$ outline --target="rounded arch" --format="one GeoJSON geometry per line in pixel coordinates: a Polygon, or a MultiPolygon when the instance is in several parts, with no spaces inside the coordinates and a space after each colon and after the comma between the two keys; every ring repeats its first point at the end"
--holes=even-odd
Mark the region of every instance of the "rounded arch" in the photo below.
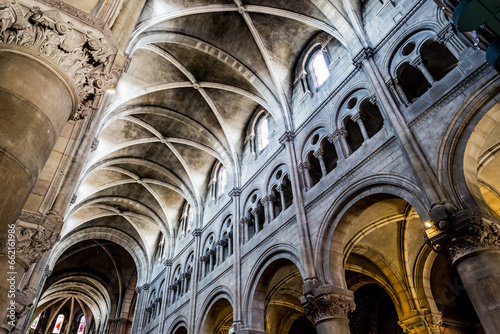
{"type": "Polygon", "coordinates": [[[481,149],[487,137],[500,122],[500,106],[498,102],[500,98],[500,79],[496,76],[494,79],[488,78],[481,90],[463,103],[461,108],[455,113],[443,135],[444,140],[440,144],[438,165],[441,172],[439,178],[452,199],[454,199],[454,205],[460,208],[473,208],[478,207],[486,213],[490,210],[481,193],[478,181],[478,169],[482,162],[480,161],[481,149]]]}
{"type": "Polygon", "coordinates": [[[187,318],[182,315],[178,315],[174,320],[167,330],[166,333],[173,334],[187,334],[188,327],[187,323],[187,318]]]}
{"type": "Polygon", "coordinates": [[[85,228],[64,236],[54,247],[47,265],[50,271],[52,270],[60,256],[70,247],[75,244],[82,241],[94,239],[104,239],[115,243],[123,247],[132,257],[135,263],[137,269],[138,285],[141,285],[148,281],[150,271],[148,257],[147,253],[139,242],[124,232],[112,228],[98,227],[93,227],[89,228],[85,228]]]}
{"type": "Polygon", "coordinates": [[[233,296],[231,291],[228,287],[224,286],[219,286],[212,290],[205,300],[201,308],[202,311],[200,319],[195,329],[195,333],[206,334],[211,334],[209,327],[214,327],[217,325],[216,320],[223,321],[228,315],[222,315],[221,318],[223,319],[216,319],[214,322],[213,319],[207,319],[213,316],[214,311],[217,307],[221,307],[225,309],[229,306],[231,309],[231,315],[233,308],[233,296]]]}
{"type": "Polygon", "coordinates": [[[414,183],[400,175],[392,174],[378,174],[361,180],[355,183],[345,192],[336,198],[334,202],[327,211],[320,226],[315,248],[316,267],[318,268],[318,279],[342,288],[346,288],[343,266],[343,249],[346,235],[345,226],[338,226],[345,213],[359,201],[373,195],[387,195],[402,199],[412,206],[423,221],[429,220],[428,212],[430,207],[423,192],[414,183]],[[332,254],[336,254],[337,263],[330,263],[330,258],[332,254]]]}
{"type": "Polygon", "coordinates": [[[274,263],[278,263],[284,261],[293,264],[298,270],[301,277],[304,277],[305,270],[299,257],[298,254],[300,254],[298,250],[291,246],[286,244],[278,244],[268,249],[264,254],[263,253],[252,268],[247,281],[245,284],[242,302],[244,311],[243,316],[245,323],[254,329],[253,319],[258,318],[262,314],[262,321],[264,309],[260,309],[256,312],[259,314],[254,314],[253,305],[256,296],[255,296],[263,274],[274,263]]]}

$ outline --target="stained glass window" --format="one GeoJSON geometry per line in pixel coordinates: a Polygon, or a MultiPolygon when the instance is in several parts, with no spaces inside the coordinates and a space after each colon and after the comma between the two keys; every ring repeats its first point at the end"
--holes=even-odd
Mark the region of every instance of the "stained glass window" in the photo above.
{"type": "Polygon", "coordinates": [[[227,179],[227,174],[226,170],[224,166],[221,166],[219,170],[219,177],[218,184],[219,192],[219,196],[223,194],[224,194],[224,189],[226,185],[227,179]]]}
{"type": "Polygon", "coordinates": [[[269,143],[269,132],[268,121],[267,117],[262,117],[262,118],[258,124],[258,145],[259,151],[262,151],[269,143]]]}
{"type": "Polygon", "coordinates": [[[64,316],[65,315],[62,314],[58,315],[52,334],[59,334],[61,330],[62,325],[64,320],[64,316]]]}
{"type": "Polygon", "coordinates": [[[312,67],[314,74],[315,80],[318,87],[322,85],[330,75],[329,70],[327,65],[322,51],[317,51],[314,55],[311,62],[312,63],[312,67]]]}
{"type": "Polygon", "coordinates": [[[30,328],[35,329],[36,329],[37,326],[40,318],[40,313],[33,321],[30,327],[30,328]]]}
{"type": "Polygon", "coordinates": [[[85,316],[82,316],[80,321],[77,334],[83,334],[84,332],[85,327],[86,323],[85,320],[85,316]]]}

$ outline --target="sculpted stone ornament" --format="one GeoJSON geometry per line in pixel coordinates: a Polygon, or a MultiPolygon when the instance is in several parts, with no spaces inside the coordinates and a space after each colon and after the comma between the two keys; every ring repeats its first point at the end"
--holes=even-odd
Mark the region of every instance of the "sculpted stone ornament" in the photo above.
{"type": "Polygon", "coordinates": [[[301,300],[305,314],[313,317],[315,323],[330,319],[347,319],[348,313],[355,310],[354,298],[352,292],[340,289],[338,289],[328,285],[321,285],[313,291],[308,292],[301,297],[301,300]]]}
{"type": "Polygon", "coordinates": [[[405,333],[414,334],[425,332],[436,333],[441,333],[439,327],[442,323],[441,314],[436,314],[430,313],[426,315],[424,314],[415,314],[408,317],[402,320],[398,321],[398,323],[401,327],[405,333]]]}
{"type": "Polygon", "coordinates": [[[45,252],[51,249],[57,239],[57,236],[54,232],[56,225],[51,219],[42,215],[23,212],[16,223],[16,257],[22,261],[26,267],[39,260],[45,252]]]}
{"type": "Polygon", "coordinates": [[[117,48],[109,45],[105,39],[94,35],[92,31],[81,32],[74,28],[74,24],[63,20],[59,11],[55,10],[42,11],[38,6],[28,9],[22,6],[15,0],[0,0],[0,43],[22,46],[41,54],[50,59],[62,69],[72,80],[80,99],[78,110],[73,116],[74,121],[83,118],[93,109],[97,108],[102,97],[108,88],[115,86],[120,75],[120,71],[112,68],[117,48]]]}
{"type": "Polygon", "coordinates": [[[433,249],[438,252],[444,252],[448,254],[453,262],[469,254],[479,251],[490,249],[500,249],[500,222],[498,219],[485,214],[477,210],[459,210],[452,215],[450,219],[441,221],[435,226],[426,231],[426,236],[433,249]]]}

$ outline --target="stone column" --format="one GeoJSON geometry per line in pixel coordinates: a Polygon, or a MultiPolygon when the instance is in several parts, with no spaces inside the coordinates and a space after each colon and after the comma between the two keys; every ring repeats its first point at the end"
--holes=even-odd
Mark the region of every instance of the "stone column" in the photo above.
{"type": "Polygon", "coordinates": [[[304,314],[311,316],[314,320],[316,328],[318,334],[350,334],[349,321],[347,316],[349,312],[355,309],[354,299],[352,291],[333,287],[328,285],[321,285],[310,292],[308,292],[301,297],[301,301],[304,309],[304,314]]]}
{"type": "Polygon", "coordinates": [[[244,231],[244,243],[248,242],[249,236],[249,228],[248,226],[249,222],[249,218],[248,218],[245,217],[240,219],[240,224],[243,225],[244,231]]]}
{"type": "Polygon", "coordinates": [[[302,162],[298,164],[298,168],[301,174],[304,181],[305,186],[306,190],[309,190],[312,186],[312,182],[310,174],[311,165],[310,163],[306,161],[307,162],[302,162]]]}
{"type": "Polygon", "coordinates": [[[144,285],[136,288],[136,291],[138,295],[137,300],[135,311],[133,319],[132,332],[135,333],[139,333],[140,331],[140,327],[142,326],[147,300],[147,292],[149,288],[149,284],[144,284],[144,285]]]}
{"type": "Polygon", "coordinates": [[[281,212],[285,211],[285,202],[284,191],[286,190],[286,186],[282,184],[276,188],[280,194],[281,206],[281,212]]]}
{"type": "Polygon", "coordinates": [[[422,57],[420,55],[411,62],[411,65],[419,69],[426,79],[430,85],[433,85],[435,82],[435,80],[432,75],[428,70],[424,64],[423,61],[422,57]]]}
{"type": "MultiPolygon", "coordinates": [[[[454,55],[458,59],[461,54],[466,50],[468,46],[464,43],[466,42],[460,38],[457,31],[455,26],[451,23],[447,24],[438,34],[437,32],[437,38],[436,42],[442,44],[448,48],[454,55]]],[[[467,39],[464,37],[465,41],[467,39]]]]}
{"type": "Polygon", "coordinates": [[[280,143],[285,146],[287,157],[290,174],[290,179],[294,201],[294,205],[298,227],[302,259],[304,266],[304,280],[309,283],[312,283],[316,281],[316,270],[314,266],[314,259],[308,224],[304,206],[304,201],[302,195],[303,189],[301,188],[298,176],[298,172],[296,154],[294,142],[294,133],[287,130],[279,140],[280,143]]]}
{"type": "Polygon", "coordinates": [[[259,216],[259,210],[257,209],[253,209],[252,212],[253,217],[254,215],[255,230],[255,234],[259,233],[260,231],[260,224],[258,214],[259,216]]]}
{"type": "Polygon", "coordinates": [[[233,251],[233,233],[231,232],[229,232],[227,236],[228,236],[228,242],[227,240],[228,246],[228,257],[232,255],[233,251]]]}
{"type": "Polygon", "coordinates": [[[160,312],[159,332],[163,334],[164,323],[163,319],[165,318],[166,310],[166,309],[168,305],[169,292],[169,287],[168,282],[170,281],[171,277],[171,272],[173,261],[172,259],[166,259],[163,264],[164,264],[166,268],[165,273],[165,281],[163,293],[163,300],[161,301],[160,312]]]}
{"type": "MultiPolygon", "coordinates": [[[[188,322],[188,333],[194,333],[194,325],[196,316],[195,309],[196,309],[197,293],[198,280],[200,268],[199,267],[199,261],[193,260],[193,274],[191,295],[190,302],[190,306],[188,322]]],[[[195,239],[195,248],[194,259],[196,259],[200,256],[202,244],[201,246],[201,239],[202,231],[199,227],[193,230],[192,234],[195,239]]]]}
{"type": "Polygon", "coordinates": [[[319,160],[321,172],[322,172],[322,177],[325,177],[327,174],[327,172],[325,164],[323,157],[324,152],[323,149],[320,148],[320,149],[313,153],[314,157],[315,157],[319,160]]]}
{"type": "Polygon", "coordinates": [[[434,249],[445,253],[450,257],[453,265],[462,281],[484,329],[487,334],[497,334],[500,326],[500,220],[484,214],[477,210],[460,210],[447,219],[442,220],[426,231],[426,235],[434,249]]]}
{"type": "Polygon", "coordinates": [[[331,143],[333,143],[336,149],[338,158],[338,161],[342,161],[350,155],[351,151],[348,144],[346,139],[347,135],[347,131],[345,129],[341,128],[334,131],[328,138],[331,143]]]}
{"type": "Polygon", "coordinates": [[[388,85],[391,90],[393,94],[398,100],[399,104],[401,104],[407,107],[410,103],[406,94],[403,89],[399,83],[399,80],[396,78],[393,79],[390,79],[386,84],[388,85]]]}
{"type": "Polygon", "coordinates": [[[369,138],[366,128],[363,122],[364,116],[359,112],[352,117],[352,120],[357,123],[359,127],[363,137],[364,141],[368,140],[369,138]]]}
{"type": "MultiPolygon", "coordinates": [[[[230,245],[234,243],[233,269],[235,282],[234,298],[233,311],[233,328],[241,325],[242,317],[242,294],[241,271],[241,241],[240,230],[235,223],[234,230],[234,235],[233,242],[229,241],[230,245]]],[[[233,221],[237,223],[240,219],[240,203],[241,189],[236,187],[231,190],[229,194],[232,198],[233,202],[233,221]]]]}
{"type": "MultiPolygon", "coordinates": [[[[116,84],[118,73],[111,70],[117,47],[108,30],[103,22],[85,15],[77,19],[57,10],[42,11],[38,6],[30,8],[13,0],[1,2],[0,9],[0,73],[5,74],[0,81],[0,181],[0,246],[0,268],[11,268],[8,272],[15,272],[15,281],[19,283],[26,268],[19,262],[10,265],[8,255],[9,247],[7,241],[9,237],[9,229],[16,221],[66,122],[70,119],[81,119],[98,106],[107,88],[116,84]]],[[[4,321],[9,300],[4,297],[0,299],[0,323],[4,321]]],[[[0,276],[0,295],[7,296],[8,288],[6,290],[7,269],[0,276]]]]}

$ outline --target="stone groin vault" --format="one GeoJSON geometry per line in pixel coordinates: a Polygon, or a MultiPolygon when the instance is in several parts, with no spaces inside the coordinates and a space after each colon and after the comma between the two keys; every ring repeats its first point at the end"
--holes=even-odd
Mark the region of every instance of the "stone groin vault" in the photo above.
{"type": "Polygon", "coordinates": [[[0,288],[0,333],[37,334],[316,334],[477,334],[500,333],[500,70],[499,14],[496,5],[477,1],[373,0],[0,0],[0,261],[2,269],[0,288]]]}

